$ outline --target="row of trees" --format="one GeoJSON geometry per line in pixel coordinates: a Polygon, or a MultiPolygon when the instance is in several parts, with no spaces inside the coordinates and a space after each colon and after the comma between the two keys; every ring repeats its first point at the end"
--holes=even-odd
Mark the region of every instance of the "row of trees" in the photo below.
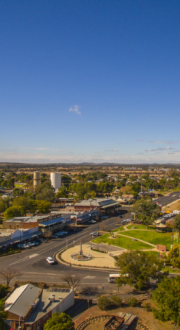
{"type": "Polygon", "coordinates": [[[44,183],[37,187],[35,191],[32,189],[30,192],[26,193],[20,188],[15,188],[13,192],[14,198],[12,199],[8,198],[4,199],[0,199],[0,213],[4,212],[4,214],[5,220],[9,219],[13,217],[22,216],[26,215],[27,211],[34,214],[37,210],[40,213],[47,213],[50,211],[53,200],[54,201],[55,197],[54,190],[51,186],[50,181],[45,181],[44,183]]]}
{"type": "Polygon", "coordinates": [[[107,194],[113,191],[114,185],[112,182],[105,182],[103,181],[98,184],[96,184],[92,182],[80,183],[76,183],[68,185],[62,186],[56,196],[57,197],[67,197],[69,194],[76,193],[78,199],[82,199],[95,198],[96,194],[97,195],[107,194]]]}

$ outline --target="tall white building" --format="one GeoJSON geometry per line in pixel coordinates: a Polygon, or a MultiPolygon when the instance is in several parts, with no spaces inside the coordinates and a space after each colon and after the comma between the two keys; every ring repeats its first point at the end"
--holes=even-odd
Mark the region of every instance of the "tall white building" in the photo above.
{"type": "Polygon", "coordinates": [[[51,184],[55,189],[59,189],[61,186],[61,173],[57,172],[55,172],[57,173],[53,172],[51,173],[50,174],[50,178],[51,184]]]}

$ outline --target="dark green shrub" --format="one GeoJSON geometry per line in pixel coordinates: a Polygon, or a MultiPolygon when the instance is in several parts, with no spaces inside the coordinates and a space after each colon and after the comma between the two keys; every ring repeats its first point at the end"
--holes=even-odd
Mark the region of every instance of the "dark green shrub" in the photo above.
{"type": "Polygon", "coordinates": [[[99,309],[103,310],[107,310],[111,308],[112,307],[112,303],[110,299],[106,296],[100,296],[98,300],[98,305],[99,309]]]}
{"type": "Polygon", "coordinates": [[[139,301],[134,297],[133,297],[129,299],[128,304],[129,306],[134,307],[138,306],[139,305],[139,301]]]}
{"type": "Polygon", "coordinates": [[[112,296],[111,298],[113,302],[113,304],[117,307],[121,307],[122,305],[122,300],[120,296],[112,296]]]}
{"type": "Polygon", "coordinates": [[[145,306],[146,311],[150,312],[151,310],[152,312],[152,308],[150,303],[145,303],[144,308],[145,306]]]}

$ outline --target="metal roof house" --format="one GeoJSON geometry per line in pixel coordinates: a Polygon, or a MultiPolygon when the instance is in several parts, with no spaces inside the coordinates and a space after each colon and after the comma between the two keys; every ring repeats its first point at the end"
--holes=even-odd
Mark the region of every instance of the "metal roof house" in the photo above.
{"type": "Polygon", "coordinates": [[[23,330],[41,330],[48,319],[51,318],[54,312],[63,312],[74,304],[74,289],[49,289],[39,288],[31,284],[27,284],[20,287],[14,289],[12,293],[8,297],[5,302],[5,311],[8,311],[7,323],[13,330],[17,330],[19,327],[23,330]]]}
{"type": "Polygon", "coordinates": [[[74,207],[75,211],[90,211],[88,210],[97,208],[99,212],[106,214],[113,213],[121,208],[120,204],[111,198],[96,198],[94,199],[84,200],[75,204],[74,207]]]}

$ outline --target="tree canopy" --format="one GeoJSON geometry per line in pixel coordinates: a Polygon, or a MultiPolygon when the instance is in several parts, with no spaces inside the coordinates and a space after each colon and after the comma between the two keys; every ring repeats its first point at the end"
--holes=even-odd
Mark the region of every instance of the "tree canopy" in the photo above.
{"type": "Polygon", "coordinates": [[[10,290],[10,288],[6,285],[4,285],[0,284],[0,299],[1,299],[5,298],[7,294],[10,290]]]}
{"type": "Polygon", "coordinates": [[[180,214],[177,214],[175,217],[174,223],[173,226],[176,231],[179,232],[180,235],[180,214]]]}
{"type": "Polygon", "coordinates": [[[7,318],[8,313],[4,311],[4,303],[5,303],[4,299],[1,299],[0,302],[0,328],[1,330],[5,330],[6,328],[5,321],[7,318]]]}
{"type": "Polygon", "coordinates": [[[173,320],[175,322],[179,325],[180,323],[180,276],[178,276],[174,278],[164,278],[164,280],[158,284],[158,288],[153,292],[152,299],[156,302],[158,309],[155,308],[153,312],[155,317],[163,321],[173,320]]]}
{"type": "Polygon", "coordinates": [[[167,257],[167,261],[170,262],[171,265],[175,267],[180,268],[180,245],[178,244],[174,244],[172,248],[170,250],[167,257]]]}
{"type": "Polygon", "coordinates": [[[24,194],[24,193],[23,189],[19,188],[14,188],[13,191],[13,195],[14,197],[18,197],[24,194]]]}
{"type": "Polygon", "coordinates": [[[146,227],[154,222],[155,218],[156,220],[160,214],[161,209],[160,208],[157,204],[153,203],[150,198],[142,198],[139,200],[137,200],[133,208],[132,209],[134,213],[135,211],[135,218],[139,220],[142,220],[142,223],[146,225],[146,227]]]}
{"type": "Polygon", "coordinates": [[[117,279],[117,283],[120,287],[124,284],[134,285],[138,290],[147,289],[150,283],[150,278],[157,279],[161,278],[163,276],[160,272],[163,267],[163,262],[156,257],[155,255],[151,255],[146,252],[138,251],[130,251],[124,253],[120,255],[116,263],[116,265],[120,270],[121,277],[117,279]]]}
{"type": "Polygon", "coordinates": [[[11,218],[25,215],[25,212],[23,207],[21,206],[11,206],[4,212],[4,216],[5,220],[11,219],[11,218]]]}
{"type": "Polygon", "coordinates": [[[36,188],[36,199],[39,200],[44,200],[49,202],[53,202],[54,201],[55,193],[54,195],[54,190],[51,186],[50,180],[48,180],[46,181],[36,188]]]}
{"type": "Polygon", "coordinates": [[[52,315],[52,318],[48,319],[44,326],[44,330],[74,330],[74,322],[73,322],[71,317],[68,315],[64,313],[60,313],[56,312],[52,315]]]}

